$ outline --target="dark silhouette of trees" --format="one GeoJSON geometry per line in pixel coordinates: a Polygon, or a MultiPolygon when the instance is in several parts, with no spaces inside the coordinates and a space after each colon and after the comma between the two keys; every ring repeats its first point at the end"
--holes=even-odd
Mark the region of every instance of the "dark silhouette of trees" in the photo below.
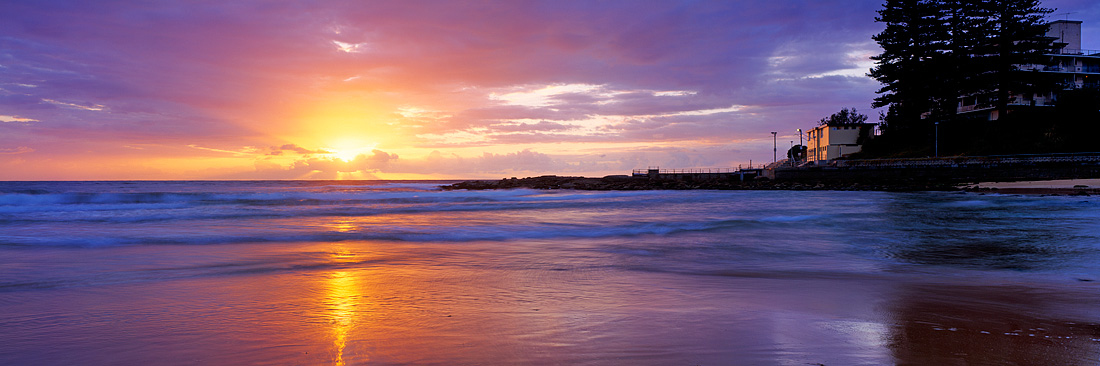
{"type": "Polygon", "coordinates": [[[999,109],[1002,115],[1013,94],[1032,91],[1047,87],[1036,73],[1020,72],[1020,65],[1044,64],[1043,54],[1051,52],[1053,47],[1045,35],[1048,26],[1043,17],[1053,9],[1040,8],[1040,0],[886,0],[875,21],[886,23],[886,28],[872,38],[884,49],[882,53],[871,58],[877,63],[868,75],[883,84],[873,104],[875,108],[886,107],[884,132],[906,129],[920,123],[920,119],[947,120],[956,113],[958,100],[961,96],[974,96],[999,109]]]}
{"type": "Polygon", "coordinates": [[[795,162],[801,163],[805,160],[807,151],[807,147],[803,145],[793,145],[787,152],[787,157],[790,161],[795,162]]]}
{"type": "Polygon", "coordinates": [[[925,0],[887,0],[876,18],[877,22],[886,23],[886,28],[872,38],[884,49],[882,53],[871,58],[877,63],[868,75],[883,84],[871,106],[875,108],[888,107],[883,131],[904,131],[916,123],[922,113],[931,110],[936,88],[930,80],[936,77],[937,68],[932,62],[943,42],[944,34],[937,2],[925,0]]]}
{"type": "Polygon", "coordinates": [[[958,105],[960,97],[970,97],[980,102],[982,108],[995,108],[999,118],[1004,118],[1014,95],[1050,90],[1056,86],[1038,72],[1021,70],[1022,65],[1044,65],[1050,58],[1042,56],[1055,48],[1045,36],[1048,26],[1043,17],[1054,10],[1040,7],[1040,0],[886,0],[876,20],[886,25],[885,29],[872,38],[884,49],[882,53],[871,58],[877,63],[868,75],[883,84],[871,106],[886,109],[880,116],[883,135],[901,150],[924,151],[923,145],[932,145],[934,122],[956,122],[973,119],[957,116],[958,105]]]}
{"type": "Polygon", "coordinates": [[[819,125],[840,126],[845,126],[858,125],[867,122],[868,116],[861,114],[854,108],[850,109],[844,108],[840,110],[840,111],[820,120],[819,121],[819,125]]]}
{"type": "Polygon", "coordinates": [[[979,45],[988,50],[976,58],[977,64],[987,66],[976,75],[982,76],[973,81],[979,90],[989,95],[1000,116],[1004,116],[1013,93],[1031,93],[1041,90],[1049,90],[1054,84],[1037,72],[1019,72],[1020,65],[1037,65],[1047,62],[1045,54],[1053,52],[1055,48],[1045,34],[1049,27],[1044,17],[1055,10],[1040,7],[1040,0],[998,0],[978,3],[988,6],[980,13],[990,14],[987,28],[991,30],[988,38],[979,45]]]}

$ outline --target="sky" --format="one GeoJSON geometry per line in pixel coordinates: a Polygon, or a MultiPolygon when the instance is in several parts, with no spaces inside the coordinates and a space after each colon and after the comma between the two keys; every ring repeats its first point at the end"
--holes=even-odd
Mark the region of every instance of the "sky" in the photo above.
{"type": "MultiPolygon", "coordinates": [[[[879,84],[865,76],[880,49],[870,38],[884,27],[873,20],[882,1],[498,1],[94,1],[0,0],[0,180],[314,179],[491,179],[540,175],[599,176],[630,173],[634,169],[738,168],[773,161],[773,142],[782,156],[817,120],[848,106],[876,119],[879,111],[869,108],[879,84]]],[[[1043,6],[1057,8],[1051,19],[1083,20],[1083,48],[1100,50],[1100,3],[1093,0],[1048,0],[1043,6]]]]}

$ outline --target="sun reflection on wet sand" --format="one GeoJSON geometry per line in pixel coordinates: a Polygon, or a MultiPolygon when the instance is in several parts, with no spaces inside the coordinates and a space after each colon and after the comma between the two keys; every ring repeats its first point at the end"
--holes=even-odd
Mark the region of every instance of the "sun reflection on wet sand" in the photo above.
{"type": "MultiPolygon", "coordinates": [[[[354,272],[348,271],[334,271],[325,276],[327,292],[324,303],[326,307],[327,316],[332,326],[332,332],[334,356],[333,365],[342,366],[347,364],[345,353],[347,346],[349,332],[355,328],[359,322],[361,306],[360,300],[364,297],[360,294],[360,287],[354,272]]],[[[332,260],[337,263],[355,261],[355,255],[345,249],[332,253],[332,260]]],[[[365,358],[360,361],[366,361],[369,359],[365,358]]]]}
{"type": "MultiPolygon", "coordinates": [[[[851,276],[839,273],[769,272],[674,273],[625,269],[604,265],[622,253],[588,250],[589,240],[512,243],[470,243],[458,248],[452,243],[330,242],[280,246],[262,245],[223,246],[202,269],[204,275],[170,281],[138,282],[62,291],[0,292],[0,321],[14,338],[0,346],[2,364],[344,364],[825,364],[869,365],[892,364],[1089,364],[1100,355],[1094,282],[1005,282],[1002,277],[960,276],[851,276]],[[63,331],[72,339],[89,340],[55,354],[58,344],[45,342],[63,331]],[[114,300],[122,294],[139,294],[122,303],[114,300]],[[225,266],[225,258],[236,258],[237,266],[225,266]]],[[[117,258],[162,248],[125,247],[92,256],[84,252],[55,252],[47,259],[64,262],[93,261],[118,265],[117,258]]],[[[173,259],[195,264],[199,255],[210,256],[210,248],[174,247],[173,259]]]]}

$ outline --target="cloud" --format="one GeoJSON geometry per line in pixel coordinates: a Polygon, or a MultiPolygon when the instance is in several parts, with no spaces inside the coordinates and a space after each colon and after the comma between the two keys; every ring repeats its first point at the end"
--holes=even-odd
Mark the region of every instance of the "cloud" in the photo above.
{"type": "Polygon", "coordinates": [[[285,151],[290,151],[299,154],[303,155],[322,154],[331,154],[332,152],[323,149],[319,149],[313,150],[307,149],[294,144],[285,144],[280,146],[273,146],[268,149],[271,151],[266,154],[269,155],[281,155],[285,151]]]}
{"type": "Polygon", "coordinates": [[[214,148],[200,146],[192,144],[186,146],[191,148],[206,151],[227,154],[236,156],[249,157],[254,156],[259,150],[254,147],[244,147],[237,150],[233,150],[214,148]]]}
{"type": "Polygon", "coordinates": [[[256,160],[253,171],[222,174],[219,178],[248,179],[334,179],[351,176],[361,179],[370,179],[378,174],[395,174],[410,173],[457,177],[474,177],[493,176],[501,174],[541,174],[549,170],[588,171],[596,171],[619,168],[617,164],[577,161],[567,161],[571,158],[555,158],[550,155],[536,152],[529,149],[505,154],[485,153],[472,157],[466,157],[434,151],[425,157],[411,160],[401,159],[398,155],[374,149],[370,154],[361,154],[351,161],[327,157],[317,157],[295,160],[287,165],[264,159],[256,160]]]}
{"type": "Polygon", "coordinates": [[[23,146],[19,146],[15,148],[0,148],[0,154],[19,154],[30,153],[35,151],[35,149],[29,147],[23,146]]]}
{"type": "Polygon", "coordinates": [[[63,102],[51,99],[43,98],[42,101],[51,104],[67,108],[71,108],[80,110],[93,111],[101,111],[106,107],[98,104],[88,106],[71,103],[63,102]]]}
{"type": "MultiPolygon", "coordinates": [[[[719,144],[732,162],[771,157],[770,132],[806,128],[844,106],[867,111],[878,85],[864,75],[868,57],[879,50],[869,38],[883,28],[873,20],[882,1],[691,1],[661,0],[462,2],[275,2],[257,0],[193,3],[102,1],[0,1],[0,60],[5,80],[0,86],[0,141],[7,146],[32,146],[59,162],[100,146],[175,146],[179,158],[216,158],[253,163],[269,177],[334,177],[347,172],[497,174],[527,169],[548,174],[596,169],[620,170],[623,165],[648,163],[721,164],[719,144]],[[370,152],[363,161],[336,162],[322,146],[337,134],[356,134],[383,149],[410,156],[440,149],[433,159],[399,159],[393,154],[370,152]],[[555,154],[531,148],[568,143],[608,156],[555,154]],[[681,147],[688,158],[668,152],[639,152],[633,148],[656,145],[681,147]],[[302,145],[286,143],[286,135],[302,145]]],[[[1085,18],[1084,34],[1093,35],[1100,18],[1100,4],[1082,0],[1048,0],[1043,3],[1085,18]]],[[[1094,44],[1100,39],[1086,36],[1084,47],[1094,44]]]]}
{"type": "Polygon", "coordinates": [[[475,157],[466,157],[434,151],[422,160],[409,161],[381,170],[385,172],[405,173],[412,172],[427,172],[457,176],[477,176],[487,174],[512,174],[520,172],[542,172],[559,170],[568,167],[567,163],[554,158],[547,154],[536,152],[529,149],[515,152],[502,154],[489,153],[487,152],[475,157]]]}
{"type": "Polygon", "coordinates": [[[363,179],[372,177],[371,173],[376,173],[386,168],[392,163],[399,159],[398,155],[375,149],[369,154],[361,154],[349,161],[333,157],[311,157],[295,160],[285,166],[269,160],[256,160],[255,165],[255,172],[235,173],[232,177],[257,177],[271,179],[336,179],[347,173],[359,173],[358,178],[363,179]]]}
{"type": "Polygon", "coordinates": [[[23,118],[15,116],[5,115],[0,115],[0,122],[11,123],[21,123],[34,122],[38,122],[38,120],[27,118],[23,118]]]}
{"type": "Polygon", "coordinates": [[[349,53],[359,53],[364,52],[367,45],[366,43],[347,43],[334,40],[332,42],[336,45],[338,50],[342,52],[349,53]]]}
{"type": "Polygon", "coordinates": [[[527,176],[547,174],[594,175],[629,174],[635,169],[643,169],[649,166],[680,167],[685,166],[715,168],[731,168],[737,165],[731,158],[736,151],[727,145],[711,145],[692,148],[656,147],[641,149],[625,149],[610,147],[601,150],[561,154],[548,154],[529,149],[504,154],[486,153],[472,157],[467,157],[435,151],[424,158],[411,160],[403,159],[377,171],[383,173],[429,172],[440,175],[465,178],[527,176]]]}
{"type": "Polygon", "coordinates": [[[500,123],[489,126],[489,129],[496,132],[520,132],[543,131],[565,131],[577,129],[578,127],[573,125],[542,120],[535,123],[522,122],[517,124],[515,123],[500,123]]]}
{"type": "MultiPolygon", "coordinates": [[[[533,2],[494,4],[447,3],[430,6],[392,2],[380,3],[270,4],[248,1],[187,7],[171,4],[131,4],[107,1],[92,7],[86,4],[23,3],[6,5],[4,46],[15,59],[2,62],[22,76],[17,82],[40,86],[29,92],[40,101],[78,111],[143,105],[162,110],[170,103],[180,107],[174,114],[213,117],[185,122],[179,129],[204,131],[262,111],[270,100],[294,100],[318,91],[359,93],[376,88],[453,116],[449,124],[423,126],[438,134],[513,119],[538,119],[559,123],[595,115],[637,116],[719,108],[745,103],[741,99],[769,92],[769,70],[785,75],[805,67],[808,74],[824,74],[849,66],[850,44],[866,42],[877,27],[871,20],[879,4],[842,2],[686,3],[668,1],[579,3],[533,2]],[[471,86],[483,98],[475,103],[431,105],[436,100],[451,98],[440,91],[449,86],[471,86]],[[776,66],[768,63],[777,53],[798,60],[776,66]],[[798,42],[812,36],[812,42],[798,42]]],[[[142,119],[141,115],[115,115],[119,119],[142,119]]]]}

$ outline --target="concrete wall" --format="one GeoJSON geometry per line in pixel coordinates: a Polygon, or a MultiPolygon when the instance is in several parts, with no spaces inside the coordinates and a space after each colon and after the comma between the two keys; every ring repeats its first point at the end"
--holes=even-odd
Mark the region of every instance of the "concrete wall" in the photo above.
{"type": "Polygon", "coordinates": [[[1053,37],[1058,38],[1058,43],[1067,43],[1064,49],[1073,50],[1077,50],[1081,49],[1081,21],[1076,21],[1061,20],[1050,23],[1050,28],[1046,35],[1049,37],[1053,37]]]}
{"type": "Polygon", "coordinates": [[[778,169],[774,172],[776,180],[811,181],[827,181],[873,183],[920,182],[922,181],[966,183],[996,181],[1016,181],[1095,178],[1100,177],[1100,161],[1074,161],[999,163],[948,166],[942,165],[920,165],[833,167],[827,166],[778,169]]]}

